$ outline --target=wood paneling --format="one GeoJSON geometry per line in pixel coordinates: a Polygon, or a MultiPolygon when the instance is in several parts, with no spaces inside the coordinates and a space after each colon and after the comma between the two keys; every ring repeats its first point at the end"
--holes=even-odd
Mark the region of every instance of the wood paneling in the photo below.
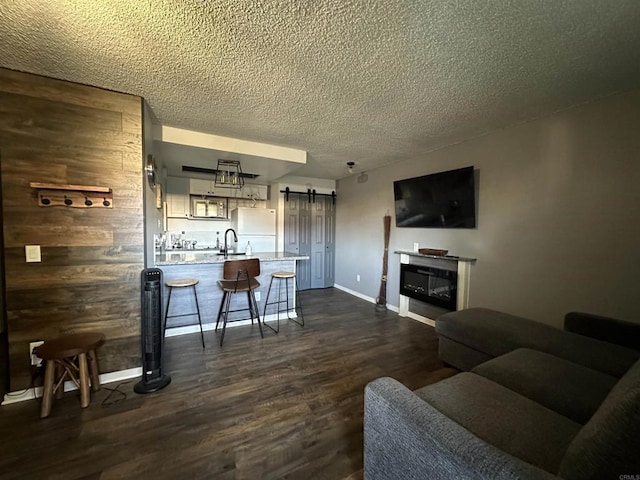
{"type": "Polygon", "coordinates": [[[102,331],[108,339],[98,353],[102,372],[139,366],[140,272],[144,266],[142,144],[142,98],[4,69],[0,69],[0,140],[2,179],[5,278],[11,390],[29,387],[30,374],[28,343],[78,331],[102,331]],[[79,209],[63,207],[38,208],[36,190],[29,187],[29,182],[40,182],[106,186],[113,190],[113,209],[79,209]],[[24,256],[24,244],[41,245],[42,262],[26,264],[24,256]]]}

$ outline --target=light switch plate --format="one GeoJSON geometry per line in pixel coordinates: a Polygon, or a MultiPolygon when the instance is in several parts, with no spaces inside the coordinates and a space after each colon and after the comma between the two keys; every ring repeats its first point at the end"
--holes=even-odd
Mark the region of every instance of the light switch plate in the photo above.
{"type": "Polygon", "coordinates": [[[25,252],[26,262],[29,263],[37,262],[41,262],[41,254],[40,245],[25,245],[25,252]]]}

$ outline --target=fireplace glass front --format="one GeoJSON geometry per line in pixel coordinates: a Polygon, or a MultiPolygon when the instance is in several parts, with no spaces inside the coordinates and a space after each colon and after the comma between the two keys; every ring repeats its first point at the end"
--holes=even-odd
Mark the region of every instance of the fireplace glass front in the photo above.
{"type": "Polygon", "coordinates": [[[457,272],[438,268],[409,264],[401,264],[400,294],[428,303],[451,310],[456,310],[457,304],[457,272]]]}

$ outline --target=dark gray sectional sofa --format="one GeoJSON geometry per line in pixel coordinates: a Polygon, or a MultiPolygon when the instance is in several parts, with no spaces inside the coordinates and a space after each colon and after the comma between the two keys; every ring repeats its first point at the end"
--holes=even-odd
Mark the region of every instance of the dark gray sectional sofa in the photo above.
{"type": "Polygon", "coordinates": [[[475,308],[444,315],[437,320],[436,327],[440,337],[440,357],[464,372],[412,392],[392,378],[379,378],[365,388],[364,445],[365,480],[398,479],[464,479],[561,478],[570,480],[640,478],[640,325],[586,314],[570,313],[565,319],[565,329],[561,330],[522,318],[486,309],[475,308]]]}

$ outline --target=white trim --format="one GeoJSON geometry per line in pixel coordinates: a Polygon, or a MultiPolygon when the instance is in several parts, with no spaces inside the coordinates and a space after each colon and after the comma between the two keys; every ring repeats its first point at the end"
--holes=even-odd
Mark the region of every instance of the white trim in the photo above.
{"type": "MultiPolygon", "coordinates": [[[[42,397],[43,387],[36,387],[34,388],[30,388],[20,392],[11,392],[5,395],[1,404],[2,406],[29,400],[37,399],[42,397]]],[[[100,374],[100,384],[103,385],[129,379],[139,377],[142,375],[142,367],[136,367],[130,369],[100,374]]],[[[71,381],[66,381],[64,384],[64,392],[77,390],[76,384],[71,381]]]]}
{"type": "Polygon", "coordinates": [[[340,285],[338,284],[334,284],[334,287],[345,292],[364,300],[374,304],[377,302],[376,301],[373,297],[367,296],[356,291],[340,285]]]}
{"type": "Polygon", "coordinates": [[[425,324],[435,328],[435,320],[422,316],[412,312],[408,312],[408,318],[410,318],[417,321],[425,324]]]}
{"type": "Polygon", "coordinates": [[[470,276],[471,271],[470,270],[471,262],[459,260],[457,267],[458,282],[457,289],[457,310],[462,310],[468,308],[469,302],[470,276]]]}
{"type": "Polygon", "coordinates": [[[394,312],[395,313],[399,313],[399,307],[397,307],[393,305],[387,304],[387,309],[394,312]]]}
{"type": "MultiPolygon", "coordinates": [[[[365,295],[353,290],[343,286],[334,283],[334,287],[347,293],[369,302],[375,304],[377,303],[375,298],[365,295]]],[[[394,306],[395,305],[386,304],[387,309],[392,311],[396,313],[398,312],[398,307],[394,306]]]]}
{"type": "Polygon", "coordinates": [[[159,140],[164,142],[212,149],[222,151],[268,158],[302,164],[306,164],[307,160],[307,152],[303,150],[262,143],[215,135],[167,126],[165,125],[159,125],[154,128],[154,140],[159,140]]]}

